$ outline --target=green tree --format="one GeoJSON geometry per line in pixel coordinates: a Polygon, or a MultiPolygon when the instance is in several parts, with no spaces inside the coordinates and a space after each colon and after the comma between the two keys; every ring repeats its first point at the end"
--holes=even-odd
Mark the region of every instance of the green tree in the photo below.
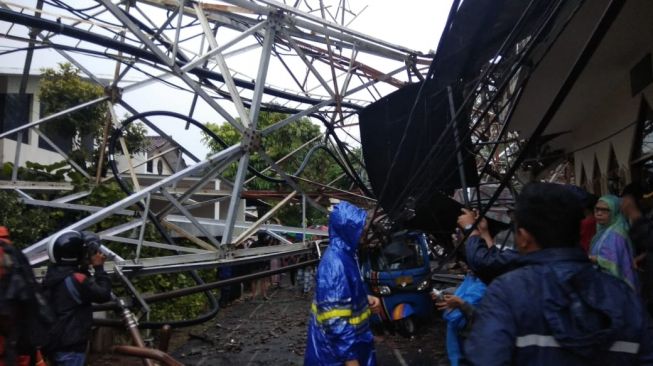
{"type": "MultiPolygon", "coordinates": [[[[42,72],[39,89],[40,99],[43,105],[43,112],[46,116],[98,98],[103,96],[104,92],[102,87],[82,79],[78,71],[69,63],[61,63],[58,70],[46,68],[42,72]]],[[[75,146],[81,149],[81,140],[83,136],[96,135],[100,132],[107,115],[107,104],[97,104],[97,105],[79,110],[48,123],[43,126],[44,131],[57,133],[74,139],[75,146]]]]}
{"type": "MultiPolygon", "coordinates": [[[[86,168],[89,174],[94,175],[98,157],[103,128],[109,117],[106,102],[62,116],[41,126],[43,133],[56,142],[72,142],[71,158],[81,166],[86,168]]],[[[74,211],[39,208],[24,205],[16,194],[5,194],[3,201],[8,202],[0,210],[0,224],[7,225],[16,236],[19,245],[29,245],[74,222],[83,218],[86,214],[74,211]],[[47,218],[39,218],[44,213],[47,218]]],[[[78,70],[68,63],[62,63],[57,70],[51,69],[42,70],[39,91],[43,115],[47,116],[100,97],[104,94],[103,88],[81,78],[78,70]]],[[[29,181],[69,181],[75,186],[75,190],[92,189],[92,194],[83,203],[103,207],[111,204],[124,196],[114,183],[105,186],[91,187],[84,176],[63,160],[54,164],[46,165],[28,161],[24,166],[18,168],[18,179],[29,181]]],[[[143,126],[136,125],[127,133],[126,140],[132,151],[138,151],[145,143],[145,130],[143,126]]],[[[35,192],[32,197],[39,199],[50,200],[70,192],[35,192]]],[[[13,163],[5,163],[0,170],[0,179],[10,179],[13,168],[13,163]]]]}
{"type": "MultiPolygon", "coordinates": [[[[311,122],[310,118],[302,118],[262,138],[262,144],[266,153],[270,156],[272,160],[277,161],[310,140],[321,134],[319,126],[311,122]]],[[[300,177],[325,184],[335,179],[342,174],[342,170],[334,160],[324,151],[320,149],[313,153],[306,168],[301,172],[300,177]]],[[[218,124],[214,123],[207,123],[206,126],[210,129],[228,145],[232,145],[241,141],[241,134],[231,125],[227,123],[218,124]]],[[[301,205],[295,203],[285,206],[277,215],[283,224],[297,226],[301,225],[301,205]]],[[[260,111],[257,129],[263,129],[289,117],[287,114],[276,112],[260,111]]],[[[302,163],[310,147],[308,147],[279,164],[287,173],[294,174],[302,163]]],[[[280,190],[281,185],[257,177],[248,184],[248,188],[254,190],[280,190]]],[[[309,206],[307,213],[308,225],[326,223],[326,216],[321,212],[309,206]]],[[[250,158],[250,166],[260,171],[269,166],[259,154],[253,154],[250,158]]],[[[208,135],[204,135],[202,141],[214,153],[223,149],[221,145],[208,135]]],[[[299,184],[305,192],[315,192],[320,190],[316,186],[299,180],[299,184]]],[[[233,163],[223,174],[227,178],[234,178],[237,168],[237,164],[233,163]]],[[[275,178],[279,178],[272,169],[264,173],[275,178]]],[[[340,186],[345,187],[349,182],[346,178],[339,181],[340,186]]],[[[313,146],[322,142],[318,140],[313,146]]]]}
{"type": "MultiPolygon", "coordinates": [[[[42,131],[54,141],[72,141],[71,158],[82,167],[93,173],[96,168],[103,137],[104,126],[110,119],[107,103],[101,103],[68,114],[46,123],[41,126],[42,131]]],[[[43,68],[39,88],[40,100],[42,104],[42,115],[47,116],[73,107],[101,97],[105,94],[103,87],[88,81],[82,78],[79,71],[69,63],[60,63],[58,69],[43,68]]],[[[136,123],[132,123],[124,135],[131,154],[140,151],[144,148],[146,131],[143,125],[136,123]]],[[[114,129],[111,123],[110,133],[114,129]]]]}
{"type": "Polygon", "coordinates": [[[65,213],[60,210],[50,210],[45,208],[30,206],[26,205],[20,201],[17,193],[10,191],[0,190],[0,200],[2,203],[0,210],[0,224],[9,228],[12,240],[18,248],[22,249],[49,235],[61,226],[60,220],[65,217],[65,213]]]}

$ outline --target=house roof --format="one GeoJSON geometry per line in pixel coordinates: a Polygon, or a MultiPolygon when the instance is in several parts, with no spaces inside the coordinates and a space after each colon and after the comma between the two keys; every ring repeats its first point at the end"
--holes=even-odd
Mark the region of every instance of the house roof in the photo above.
{"type": "MultiPolygon", "coordinates": [[[[178,144],[174,144],[162,136],[158,135],[154,136],[146,136],[147,146],[146,144],[145,151],[149,156],[150,154],[154,155],[174,147],[178,147],[178,144]]],[[[168,166],[171,171],[176,171],[177,161],[179,158],[179,149],[175,149],[164,154],[161,157],[168,166]]],[[[179,170],[186,168],[188,165],[182,157],[179,163],[179,170]]]]}

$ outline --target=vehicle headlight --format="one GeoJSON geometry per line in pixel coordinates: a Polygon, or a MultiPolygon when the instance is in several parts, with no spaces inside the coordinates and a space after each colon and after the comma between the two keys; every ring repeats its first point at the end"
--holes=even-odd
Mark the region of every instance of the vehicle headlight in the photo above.
{"type": "Polygon", "coordinates": [[[424,280],[417,286],[417,290],[420,291],[426,290],[426,289],[430,287],[430,281],[428,280],[424,280]]]}
{"type": "Polygon", "coordinates": [[[386,286],[379,286],[378,289],[379,294],[385,296],[390,295],[392,291],[391,291],[390,287],[386,286]]]}

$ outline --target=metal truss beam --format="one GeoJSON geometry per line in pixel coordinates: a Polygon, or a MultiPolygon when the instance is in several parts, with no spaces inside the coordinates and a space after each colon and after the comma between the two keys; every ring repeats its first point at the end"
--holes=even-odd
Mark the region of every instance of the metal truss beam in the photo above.
{"type": "Polygon", "coordinates": [[[243,131],[243,127],[241,123],[237,122],[231,115],[212,98],[194,81],[188,76],[180,70],[173,59],[168,58],[150,38],[144,34],[139,28],[118,6],[113,4],[110,0],[99,0],[113,15],[125,24],[130,31],[152,52],[157,56],[159,60],[163,62],[171,68],[175,73],[181,79],[189,86],[206,102],[239,131],[243,131]]]}
{"type": "MultiPolygon", "coordinates": [[[[370,100],[360,91],[371,90],[380,81],[396,88],[404,83],[396,74],[406,69],[406,59],[428,64],[430,56],[362,34],[274,1],[227,1],[228,5],[189,0],[138,0],[126,2],[98,0],[99,11],[71,11],[58,2],[45,2],[47,10],[40,18],[16,10],[16,5],[0,8],[0,22],[16,24],[38,30],[39,47],[52,47],[98,85],[107,86],[107,96],[81,104],[1,134],[0,138],[35,127],[59,117],[102,103],[110,103],[111,121],[106,123],[101,150],[105,148],[110,126],[118,127],[120,107],[133,115],[141,114],[136,97],[147,88],[164,84],[192,94],[191,116],[204,105],[195,103],[201,98],[215,113],[241,133],[240,142],[205,158],[193,153],[152,116],[138,120],[174,147],[153,155],[148,151],[143,163],[133,162],[124,142],[123,154],[130,164],[129,168],[120,167],[119,177],[100,177],[100,168],[94,178],[80,168],[92,186],[118,178],[125,179],[136,191],[104,208],[74,204],[90,192],[73,193],[52,201],[36,200],[19,190],[73,190],[72,184],[49,182],[0,182],[0,189],[15,189],[29,205],[87,212],[91,214],[63,230],[84,230],[117,215],[133,217],[129,222],[106,228],[99,234],[103,241],[130,247],[128,258],[122,258],[103,245],[102,250],[111,257],[116,270],[131,275],[175,272],[214,267],[230,263],[246,263],[284,256],[314,252],[313,244],[291,244],[284,236],[289,233],[327,237],[327,232],[306,228],[305,204],[301,228],[267,224],[282,206],[302,196],[302,201],[327,212],[316,200],[328,196],[321,189],[331,189],[334,195],[362,200],[361,196],[308,179],[292,176],[280,167],[282,162],[300,153],[323,136],[317,136],[276,162],[265,153],[265,137],[306,117],[338,114],[339,132],[345,129],[345,122],[370,100]],[[274,170],[286,184],[275,191],[248,191],[246,176],[253,154],[259,154],[267,164],[264,171],[274,170]],[[267,231],[285,245],[267,248],[234,250],[230,244],[242,243],[258,230],[267,231]],[[169,176],[138,174],[136,167],[175,154],[169,167],[172,172],[169,176]],[[275,86],[269,81],[281,64],[297,82],[307,72],[311,74],[310,85],[275,86]],[[285,120],[259,129],[258,119],[262,110],[279,110],[290,115],[285,120]],[[261,51],[258,63],[248,71],[228,57],[261,51]],[[363,63],[368,55],[393,62],[392,69],[400,62],[402,67],[389,73],[363,63]],[[111,73],[103,73],[88,62],[85,55],[109,57],[111,73]],[[247,210],[254,202],[273,206],[267,214],[257,217],[247,210]],[[157,243],[145,237],[146,227],[154,225],[166,242],[157,243]],[[220,176],[224,170],[238,160],[238,168],[232,182],[220,176]],[[203,213],[221,210],[222,220],[208,219],[194,215],[201,207],[203,213]],[[320,192],[302,192],[298,180],[320,187],[320,192]],[[147,248],[169,250],[170,256],[152,256],[147,248]],[[241,207],[246,207],[245,218],[256,217],[256,223],[239,220],[241,207]],[[338,55],[333,52],[334,47],[352,52],[338,55]],[[182,159],[193,161],[192,165],[183,168],[182,159]],[[112,80],[98,75],[113,74],[112,80]]],[[[47,260],[46,246],[53,234],[26,248],[25,253],[34,265],[47,260]]],[[[15,41],[28,38],[7,33],[15,41]]],[[[60,148],[63,158],[71,160],[60,148]]]]}
{"type": "MultiPolygon", "coordinates": [[[[114,214],[115,212],[138,202],[147,195],[169,185],[182,178],[209,165],[231,157],[235,154],[239,153],[241,149],[240,144],[236,144],[211,156],[206,160],[186,168],[115,203],[73,224],[61,230],[82,230],[114,214]]],[[[40,241],[25,249],[24,252],[33,264],[47,260],[47,256],[44,252],[45,246],[52,236],[58,233],[54,234],[40,241]]],[[[102,248],[112,255],[117,255],[109,251],[107,247],[102,248]]]]}

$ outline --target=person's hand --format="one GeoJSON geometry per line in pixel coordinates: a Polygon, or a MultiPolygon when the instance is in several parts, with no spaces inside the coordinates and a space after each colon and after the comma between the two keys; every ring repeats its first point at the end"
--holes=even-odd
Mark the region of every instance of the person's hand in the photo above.
{"type": "Polygon", "coordinates": [[[357,361],[359,360],[349,360],[345,362],[345,366],[360,366],[359,362],[357,361]]]}
{"type": "Polygon", "coordinates": [[[464,229],[469,226],[474,224],[476,220],[478,214],[473,211],[468,209],[462,208],[461,210],[462,214],[458,217],[457,222],[458,226],[462,229],[464,229]]]}
{"type": "Polygon", "coordinates": [[[91,265],[94,267],[101,266],[103,266],[106,260],[106,257],[102,252],[98,251],[90,258],[91,265]]]}
{"type": "Polygon", "coordinates": [[[436,303],[436,306],[438,310],[452,310],[462,306],[464,302],[460,297],[454,295],[446,294],[448,295],[444,295],[444,300],[436,303]]]}
{"type": "Polygon", "coordinates": [[[489,229],[488,221],[487,221],[483,216],[478,223],[477,228],[479,234],[485,242],[488,247],[492,247],[494,244],[494,240],[491,235],[489,229]]]}
{"type": "MultiPolygon", "coordinates": [[[[473,226],[478,216],[478,213],[474,211],[468,209],[462,208],[461,210],[462,214],[457,218],[457,223],[461,229],[466,230],[473,226]]],[[[468,236],[477,236],[481,234],[478,228],[474,228],[474,230],[468,236]]],[[[487,235],[489,237],[489,231],[487,235]]]]}
{"type": "Polygon", "coordinates": [[[379,298],[374,296],[369,295],[367,296],[368,300],[368,304],[370,309],[372,313],[376,314],[380,314],[381,310],[381,303],[379,298]]]}

